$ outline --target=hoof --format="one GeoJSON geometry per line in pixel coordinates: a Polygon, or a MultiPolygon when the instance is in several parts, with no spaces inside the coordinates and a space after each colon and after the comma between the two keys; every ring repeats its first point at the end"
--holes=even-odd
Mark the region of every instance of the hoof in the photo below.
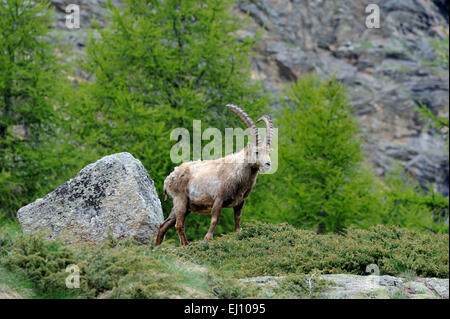
{"type": "Polygon", "coordinates": [[[213,235],[211,234],[206,234],[204,238],[204,240],[213,240],[213,235]]]}

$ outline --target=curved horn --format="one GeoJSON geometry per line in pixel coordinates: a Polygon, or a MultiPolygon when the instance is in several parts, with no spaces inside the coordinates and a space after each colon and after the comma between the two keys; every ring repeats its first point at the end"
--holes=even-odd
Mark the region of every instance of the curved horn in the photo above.
{"type": "Polygon", "coordinates": [[[265,122],[266,128],[266,132],[265,141],[264,141],[266,145],[270,146],[272,141],[273,135],[273,130],[274,128],[271,116],[266,114],[262,116],[256,121],[257,123],[261,121],[265,122]]]}
{"type": "Polygon", "coordinates": [[[254,123],[252,119],[240,108],[239,107],[232,104],[227,104],[226,106],[234,113],[243,121],[247,128],[251,129],[251,132],[255,140],[256,145],[260,145],[260,139],[257,128],[254,123]]]}

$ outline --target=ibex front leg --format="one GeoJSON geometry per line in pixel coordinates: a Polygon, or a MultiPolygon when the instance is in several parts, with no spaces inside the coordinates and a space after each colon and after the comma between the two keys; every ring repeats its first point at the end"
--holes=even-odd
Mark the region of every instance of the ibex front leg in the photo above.
{"type": "Polygon", "coordinates": [[[212,240],[213,238],[213,233],[219,219],[221,212],[223,203],[221,199],[216,199],[213,205],[211,212],[211,222],[210,227],[207,233],[204,238],[206,240],[212,240]]]}
{"type": "Polygon", "coordinates": [[[175,207],[174,205],[170,214],[166,220],[162,223],[161,223],[159,228],[158,233],[156,240],[156,246],[160,245],[164,239],[164,237],[168,229],[175,225],[176,221],[176,212],[175,207]]]}
{"type": "Polygon", "coordinates": [[[240,204],[234,207],[233,206],[234,214],[234,222],[235,220],[234,232],[239,232],[241,229],[240,225],[242,209],[244,204],[244,202],[243,200],[240,204]]]}

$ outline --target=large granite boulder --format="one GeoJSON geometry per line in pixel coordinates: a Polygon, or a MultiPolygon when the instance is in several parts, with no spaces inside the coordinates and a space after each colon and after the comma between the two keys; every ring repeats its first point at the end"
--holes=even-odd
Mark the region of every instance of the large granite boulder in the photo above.
{"type": "Polygon", "coordinates": [[[58,236],[76,241],[88,241],[97,242],[111,237],[118,240],[128,238],[132,238],[142,243],[148,243],[151,238],[156,236],[159,225],[163,220],[161,204],[154,187],[154,183],[140,161],[136,159],[130,154],[125,152],[107,156],[83,168],[75,177],[44,197],[20,209],[17,214],[17,218],[24,232],[31,233],[39,231],[44,231],[50,239],[58,236]]]}

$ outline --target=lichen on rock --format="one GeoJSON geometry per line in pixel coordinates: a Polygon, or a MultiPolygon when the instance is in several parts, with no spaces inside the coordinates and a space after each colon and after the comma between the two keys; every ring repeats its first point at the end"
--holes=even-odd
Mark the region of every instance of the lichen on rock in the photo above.
{"type": "Polygon", "coordinates": [[[111,237],[118,240],[128,238],[132,238],[142,243],[148,243],[150,239],[156,235],[159,225],[163,220],[161,204],[155,189],[154,184],[141,162],[128,153],[124,152],[107,156],[83,168],[76,177],[68,181],[44,197],[20,209],[17,214],[18,221],[25,232],[31,233],[44,231],[50,239],[57,236],[74,241],[88,241],[97,242],[111,237]]]}

